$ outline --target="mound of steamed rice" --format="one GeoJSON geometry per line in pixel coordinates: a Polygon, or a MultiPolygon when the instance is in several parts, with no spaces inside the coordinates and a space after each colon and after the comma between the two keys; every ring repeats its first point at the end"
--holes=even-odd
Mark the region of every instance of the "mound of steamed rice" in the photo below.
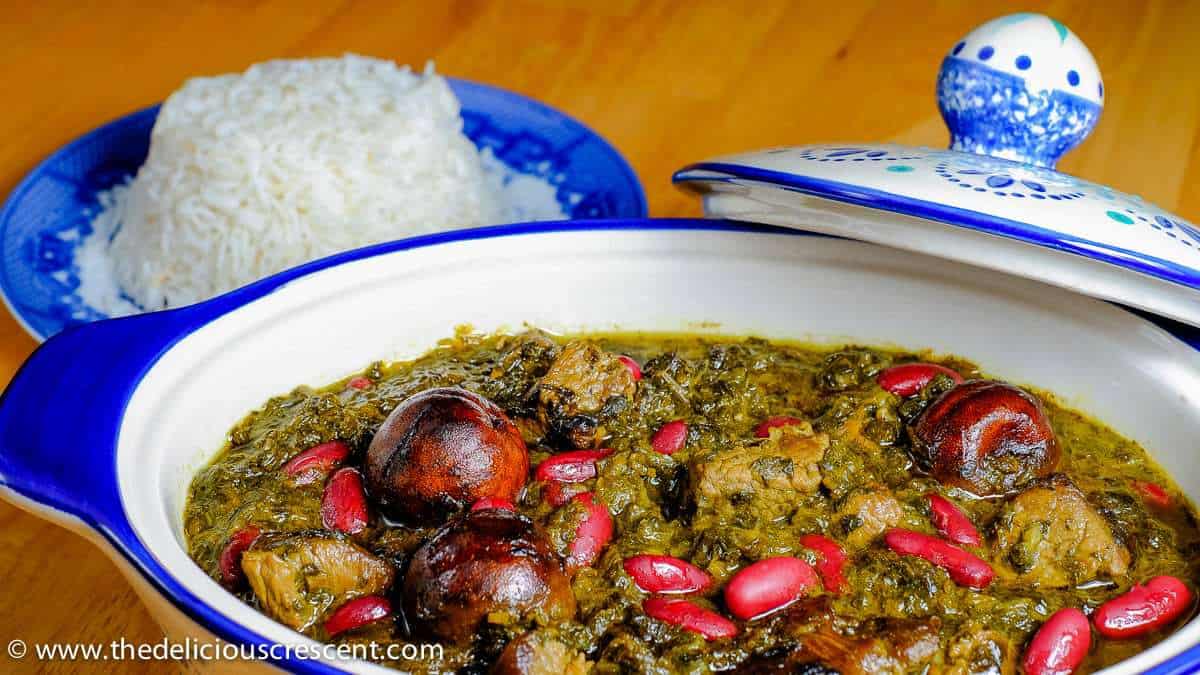
{"type": "MultiPolygon", "coordinates": [[[[421,75],[386,61],[350,55],[338,59],[278,60],[255,65],[243,74],[191,79],[164,103],[152,133],[149,156],[133,180],[101,198],[102,211],[93,223],[94,232],[76,255],[85,286],[106,264],[123,294],[146,310],[180,306],[206,299],[289,267],[339,251],[427,232],[507,222],[515,216],[504,198],[504,178],[495,159],[481,154],[463,133],[458,101],[445,81],[429,68],[421,75]]],[[[118,292],[81,288],[84,301],[108,315],[136,311],[118,292]]],[[[533,191],[545,206],[518,214],[529,219],[562,217],[550,185],[533,191]]]]}

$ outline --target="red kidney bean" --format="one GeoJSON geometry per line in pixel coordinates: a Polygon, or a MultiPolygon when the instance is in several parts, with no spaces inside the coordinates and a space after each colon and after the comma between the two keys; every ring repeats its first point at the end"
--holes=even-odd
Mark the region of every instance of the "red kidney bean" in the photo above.
{"type": "Polygon", "coordinates": [[[357,470],[348,467],[340,469],[332,475],[325,488],[320,509],[323,523],[326,528],[351,534],[355,534],[365,529],[368,523],[368,510],[361,476],[357,470]]]}
{"type": "Polygon", "coordinates": [[[623,565],[626,572],[632,577],[639,588],[647,593],[690,593],[702,591],[710,585],[713,580],[707,573],[688,562],[671,556],[643,554],[626,559],[623,565]]]}
{"type": "Polygon", "coordinates": [[[1172,502],[1171,496],[1159,485],[1153,482],[1139,481],[1136,480],[1131,483],[1142,495],[1145,501],[1151,505],[1158,508],[1166,508],[1170,506],[1172,502]]]}
{"type": "Polygon", "coordinates": [[[569,502],[577,495],[587,491],[586,486],[578,483],[566,483],[559,481],[550,481],[545,484],[542,494],[544,501],[552,506],[556,507],[561,506],[569,502]]]}
{"type": "Polygon", "coordinates": [[[241,565],[241,559],[243,554],[258,538],[261,534],[260,528],[253,525],[248,525],[233,533],[219,556],[219,569],[221,577],[221,582],[227,589],[234,590],[240,586],[245,577],[241,565]]]}
{"type": "Polygon", "coordinates": [[[922,533],[901,529],[893,529],[885,534],[885,542],[891,550],[899,554],[916,556],[946,570],[956,583],[973,588],[980,589],[987,587],[994,578],[994,571],[989,564],[972,554],[942,540],[922,533]]]}
{"type": "Polygon", "coordinates": [[[746,620],[757,618],[788,606],[800,598],[818,582],[817,574],[807,562],[794,557],[777,557],[761,560],[741,570],[731,578],[724,590],[725,602],[734,616],[746,620]]]}
{"type": "Polygon", "coordinates": [[[939,374],[943,374],[951,378],[956,383],[962,383],[964,378],[956,372],[941,365],[926,363],[906,363],[886,369],[877,376],[876,380],[880,387],[898,396],[905,397],[911,396],[917,393],[939,374]]]}
{"type": "Polygon", "coordinates": [[[350,453],[350,447],[342,441],[330,441],[312,447],[295,456],[283,466],[283,470],[291,479],[294,485],[302,485],[314,482],[346,459],[350,453]]]}
{"type": "Polygon", "coordinates": [[[386,598],[379,596],[367,596],[354,599],[342,605],[334,611],[324,625],[326,632],[331,636],[335,636],[341,633],[358,628],[373,622],[386,618],[392,614],[392,609],[390,603],[386,598]]]}
{"type": "Polygon", "coordinates": [[[372,384],[371,380],[362,376],[357,376],[352,378],[347,383],[347,387],[360,390],[368,389],[372,384]]]}
{"type": "Polygon", "coordinates": [[[848,590],[848,583],[844,575],[844,571],[847,558],[845,551],[838,543],[820,534],[807,534],[800,537],[799,544],[817,553],[818,561],[815,567],[827,592],[835,594],[841,594],[848,590]]]}
{"type": "Polygon", "coordinates": [[[612,449],[600,449],[598,450],[581,450],[565,452],[550,457],[539,464],[535,472],[535,479],[543,481],[558,481],[570,483],[582,482],[595,477],[597,473],[595,463],[611,454],[612,449]]]}
{"type": "Polygon", "coordinates": [[[979,533],[967,515],[957,505],[940,495],[931,493],[927,497],[932,516],[932,522],[940,534],[948,540],[960,544],[978,546],[982,543],[979,533]]]}
{"type": "Polygon", "coordinates": [[[630,357],[625,355],[619,355],[617,358],[628,368],[634,380],[639,382],[643,376],[642,371],[638,363],[630,357]]]}
{"type": "Polygon", "coordinates": [[[604,504],[595,500],[592,492],[577,494],[573,499],[586,507],[587,513],[576,528],[575,536],[568,547],[567,566],[573,569],[590,566],[598,557],[611,540],[613,532],[613,520],[604,504]]]}
{"type": "Polygon", "coordinates": [[[672,598],[654,597],[644,601],[643,610],[648,616],[699,634],[709,641],[736,636],[738,632],[736,625],[721,615],[681,598],[672,598]]]}
{"type": "Polygon", "coordinates": [[[1031,641],[1025,653],[1023,662],[1025,675],[1069,675],[1081,664],[1089,651],[1091,640],[1091,632],[1088,618],[1077,608],[1064,608],[1052,615],[1038,630],[1031,641]]]}
{"type": "Polygon", "coordinates": [[[1092,616],[1098,632],[1105,637],[1115,639],[1134,638],[1169,624],[1182,615],[1191,606],[1192,592],[1181,580],[1171,576],[1159,576],[1151,579],[1144,585],[1135,585],[1127,592],[1100,605],[1092,616]]]}
{"type": "Polygon", "coordinates": [[[789,416],[771,416],[760,423],[754,430],[754,435],[759,438],[768,438],[773,428],[803,423],[801,419],[789,416]]]}
{"type": "Polygon", "coordinates": [[[684,420],[675,420],[665,423],[653,436],[651,442],[652,448],[660,454],[671,455],[680,450],[686,445],[688,426],[684,420]]]}
{"type": "Polygon", "coordinates": [[[471,511],[475,511],[487,509],[496,509],[508,511],[517,511],[513,502],[502,497],[485,497],[476,501],[470,508],[471,511]]]}

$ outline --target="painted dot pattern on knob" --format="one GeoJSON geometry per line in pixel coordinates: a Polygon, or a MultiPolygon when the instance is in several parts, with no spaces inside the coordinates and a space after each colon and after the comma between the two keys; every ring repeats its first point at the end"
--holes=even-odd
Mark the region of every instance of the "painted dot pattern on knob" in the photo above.
{"type": "Polygon", "coordinates": [[[938,105],[951,132],[951,149],[988,155],[1052,168],[1060,156],[1083,140],[1094,127],[1103,105],[1103,84],[1098,67],[1086,46],[1062,23],[1040,14],[1024,13],[998,18],[977,28],[956,44],[944,60],[938,80],[938,105]]]}

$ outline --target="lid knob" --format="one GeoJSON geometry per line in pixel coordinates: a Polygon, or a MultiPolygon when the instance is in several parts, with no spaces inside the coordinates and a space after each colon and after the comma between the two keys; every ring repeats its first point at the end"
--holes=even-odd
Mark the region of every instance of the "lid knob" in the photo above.
{"type": "Polygon", "coordinates": [[[1103,106],[1104,85],[1094,59],[1084,43],[1063,24],[1042,14],[1022,13],[998,18],[983,24],[954,45],[942,63],[938,79],[937,91],[939,110],[951,133],[951,149],[1019,161],[1052,169],[1062,155],[1080,143],[1094,129],[1103,106]]]}

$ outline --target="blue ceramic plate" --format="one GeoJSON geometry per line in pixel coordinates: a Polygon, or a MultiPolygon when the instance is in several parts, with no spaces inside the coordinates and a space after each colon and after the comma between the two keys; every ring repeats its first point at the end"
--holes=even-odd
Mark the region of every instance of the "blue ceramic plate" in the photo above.
{"type": "MultiPolygon", "coordinates": [[[[37,166],[15,189],[0,211],[0,240],[4,257],[0,260],[0,293],[19,323],[39,341],[68,327],[108,317],[83,303],[77,292],[80,277],[73,262],[76,245],[91,231],[90,221],[98,209],[97,195],[133,175],[145,159],[159,106],[150,107],[109,123],[68,144],[37,166]]],[[[572,118],[537,101],[501,89],[467,81],[450,79],[451,86],[461,103],[465,134],[480,148],[490,148],[495,156],[517,172],[545,178],[557,186],[558,201],[570,219],[635,218],[647,216],[647,205],[640,181],[625,159],[602,137],[572,118]]]]}

